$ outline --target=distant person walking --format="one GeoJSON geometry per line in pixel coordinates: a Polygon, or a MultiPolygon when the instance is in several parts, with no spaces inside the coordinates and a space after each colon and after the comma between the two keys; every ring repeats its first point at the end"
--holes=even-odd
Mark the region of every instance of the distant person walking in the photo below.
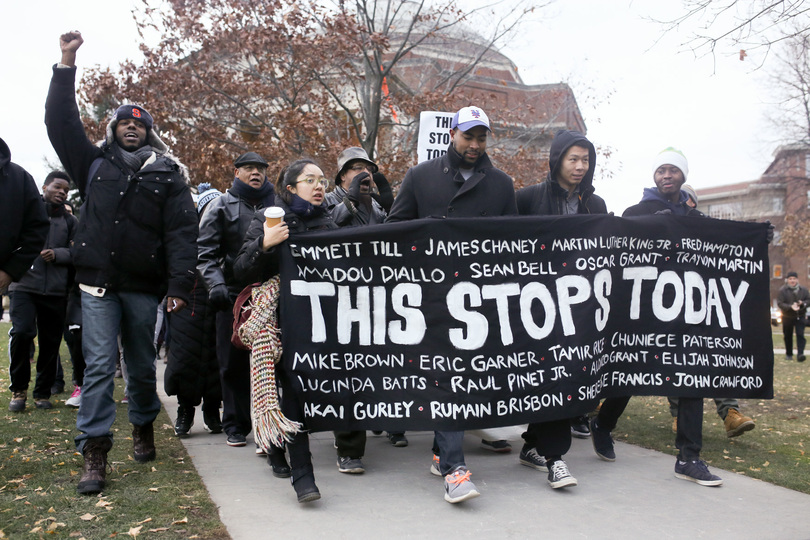
{"type": "Polygon", "coordinates": [[[799,284],[797,272],[790,271],[787,275],[786,282],[780,290],[777,297],[777,303],[782,312],[782,319],[783,331],[787,360],[793,360],[793,334],[795,329],[797,356],[798,362],[804,362],[806,358],[804,351],[806,342],[804,334],[807,305],[810,300],[810,295],[807,288],[799,284]]]}

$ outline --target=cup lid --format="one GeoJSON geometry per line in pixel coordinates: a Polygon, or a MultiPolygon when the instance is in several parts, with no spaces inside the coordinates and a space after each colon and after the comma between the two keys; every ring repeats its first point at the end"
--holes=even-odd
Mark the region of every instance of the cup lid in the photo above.
{"type": "Polygon", "coordinates": [[[283,209],[279,207],[273,206],[271,207],[267,207],[264,212],[265,217],[270,218],[282,218],[285,214],[283,209]]]}

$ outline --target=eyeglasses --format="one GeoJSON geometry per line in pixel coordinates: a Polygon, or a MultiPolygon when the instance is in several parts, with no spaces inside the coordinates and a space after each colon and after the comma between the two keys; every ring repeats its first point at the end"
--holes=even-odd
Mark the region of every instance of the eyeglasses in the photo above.
{"type": "Polygon", "coordinates": [[[303,182],[307,183],[311,187],[315,187],[317,184],[326,189],[328,185],[328,180],[324,177],[306,176],[305,178],[297,180],[296,183],[300,183],[303,182]]]}

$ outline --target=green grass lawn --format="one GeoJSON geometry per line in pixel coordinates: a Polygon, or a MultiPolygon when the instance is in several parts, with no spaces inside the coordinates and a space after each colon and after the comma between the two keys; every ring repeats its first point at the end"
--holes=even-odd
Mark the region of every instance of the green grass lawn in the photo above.
{"type": "MultiPolygon", "coordinates": [[[[168,415],[163,410],[155,422],[156,461],[145,464],[136,463],[132,457],[131,426],[128,422],[126,404],[118,404],[117,418],[113,428],[115,443],[109,455],[112,471],[108,470],[108,489],[99,496],[79,496],[76,491],[83,461],[74,446],[76,410],[63,406],[71,391],[52,397],[55,407],[49,410],[35,409],[30,391],[26,412],[14,413],[7,411],[10,400],[7,353],[9,324],[0,323],[0,355],[4,360],[0,373],[0,502],[0,538],[111,538],[116,536],[170,539],[190,538],[213,539],[230,538],[219,518],[218,513],[181,442],[175,437],[168,415]]],[[[123,397],[122,379],[116,379],[116,401],[123,397]]],[[[70,377],[69,357],[63,344],[63,365],[70,377]]]]}

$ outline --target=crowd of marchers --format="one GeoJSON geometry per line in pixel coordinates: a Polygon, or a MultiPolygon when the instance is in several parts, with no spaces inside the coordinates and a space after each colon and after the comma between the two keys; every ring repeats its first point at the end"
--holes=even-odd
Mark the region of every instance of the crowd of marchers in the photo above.
{"type": "MultiPolygon", "coordinates": [[[[462,108],[453,117],[446,153],[408,169],[395,198],[385,174],[361,147],[347,147],[338,157],[334,177],[327,178],[319,162],[303,156],[269,177],[267,160],[248,150],[234,159],[232,185],[223,193],[201,183],[195,202],[187,170],[160,138],[152,114],[138,104],[120,105],[108,123],[105,138],[97,145],[85,134],[75,96],[76,54],[84,40],[78,31],[60,36],[61,59],[54,67],[46,104],[46,131],[64,169],[50,173],[39,188],[28,173],[10,161],[10,148],[0,139],[0,288],[10,294],[10,411],[26,410],[35,337],[38,347],[32,396],[35,408],[48,409],[63,377],[58,354],[63,335],[69,347],[74,391],[66,403],[77,408],[75,445],[84,459],[77,492],[90,495],[104,491],[117,405],[112,395],[117,368],[123,368],[134,460],[143,463],[156,459],[153,424],[161,408],[156,389],[156,361],[160,340],[166,344],[165,390],[178,401],[175,435],[188,436],[199,405],[207,431],[224,434],[228,446],[244,446],[256,424],[252,404],[250,351],[234,340],[234,305],[245,287],[278,275],[280,252],[289,238],[315,231],[428,218],[481,218],[516,215],[608,214],[608,208],[594,190],[595,147],[581,132],[560,130],[551,142],[548,177],[516,192],[513,179],[492,163],[485,149],[492,129],[488,115],[475,105],[462,108]],[[66,200],[72,182],[78,189],[82,204],[78,220],[66,200]]],[[[628,403],[630,396],[605,399],[594,416],[527,424],[518,462],[546,474],[551,489],[570,488],[578,484],[564,459],[574,437],[591,438],[596,455],[607,463],[617,459],[611,434],[628,403]]],[[[280,407],[285,417],[304,426],[282,444],[256,444],[256,453],[266,457],[275,477],[289,477],[299,503],[318,499],[303,406],[281,361],[275,374],[280,390],[280,407]]],[[[653,157],[651,185],[623,215],[688,216],[704,220],[694,191],[685,183],[689,173],[687,158],[673,147],[653,157]]],[[[677,451],[674,476],[709,487],[723,484],[701,459],[703,398],[669,398],[677,451]]],[[[444,499],[453,504],[479,496],[462,449],[463,431],[435,431],[430,472],[444,478],[444,499]]],[[[804,326],[809,292],[791,271],[779,295],[788,359],[793,357],[792,335],[795,331],[798,362],[804,361],[804,326]]],[[[363,474],[366,431],[338,431],[334,435],[340,473],[363,474]]],[[[735,437],[756,427],[734,398],[714,400],[728,437],[735,437]]],[[[487,450],[506,453],[513,449],[500,429],[473,432],[487,450]]],[[[385,432],[394,448],[409,445],[404,432],[385,432]]]]}

